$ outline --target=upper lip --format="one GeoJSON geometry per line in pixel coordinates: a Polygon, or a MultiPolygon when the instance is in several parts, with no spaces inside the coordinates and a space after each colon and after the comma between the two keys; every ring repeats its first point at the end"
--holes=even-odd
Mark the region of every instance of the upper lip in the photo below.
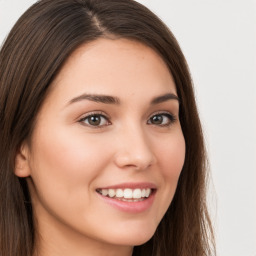
{"type": "Polygon", "coordinates": [[[127,188],[134,189],[138,188],[142,189],[146,189],[148,188],[153,189],[157,189],[157,187],[154,183],[148,182],[125,182],[127,183],[122,183],[108,186],[102,187],[97,188],[100,189],[119,189],[117,188],[123,189],[127,188]]]}

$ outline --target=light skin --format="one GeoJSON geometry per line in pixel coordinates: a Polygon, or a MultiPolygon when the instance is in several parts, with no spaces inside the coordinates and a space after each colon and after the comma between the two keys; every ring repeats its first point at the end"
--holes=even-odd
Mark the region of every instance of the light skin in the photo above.
{"type": "Polygon", "coordinates": [[[24,142],[16,157],[15,174],[20,177],[26,177],[31,195],[37,230],[36,246],[40,256],[83,256],[87,255],[94,256],[128,256],[132,255],[133,246],[143,244],[152,237],[159,223],[172,201],[185,157],[185,143],[179,120],[179,103],[174,81],[165,63],[155,51],[140,43],[125,39],[98,39],[77,49],[68,60],[52,84],[51,89],[38,114],[36,124],[30,142],[24,142]],[[108,203],[96,190],[110,188],[124,183],[139,186],[143,184],[152,184],[154,193],[152,201],[145,209],[136,212],[130,202],[128,207],[131,211],[123,210],[108,203]]]}

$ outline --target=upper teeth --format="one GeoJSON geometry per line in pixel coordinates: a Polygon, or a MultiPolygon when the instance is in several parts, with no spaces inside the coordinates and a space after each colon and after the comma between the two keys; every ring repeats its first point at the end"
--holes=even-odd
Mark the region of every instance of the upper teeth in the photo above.
{"type": "Polygon", "coordinates": [[[127,189],[122,189],[118,188],[120,189],[101,189],[97,190],[98,192],[104,196],[105,196],[130,199],[134,198],[135,199],[139,199],[145,197],[149,197],[152,191],[150,188],[142,189],[137,188],[135,189],[125,188],[127,189]]]}

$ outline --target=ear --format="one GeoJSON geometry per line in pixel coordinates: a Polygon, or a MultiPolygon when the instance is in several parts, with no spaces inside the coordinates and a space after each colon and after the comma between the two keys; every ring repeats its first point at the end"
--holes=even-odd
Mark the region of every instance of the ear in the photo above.
{"type": "Polygon", "coordinates": [[[15,157],[15,167],[14,172],[16,176],[21,177],[28,177],[30,174],[29,156],[29,149],[27,143],[22,143],[22,144],[18,150],[15,157]]]}

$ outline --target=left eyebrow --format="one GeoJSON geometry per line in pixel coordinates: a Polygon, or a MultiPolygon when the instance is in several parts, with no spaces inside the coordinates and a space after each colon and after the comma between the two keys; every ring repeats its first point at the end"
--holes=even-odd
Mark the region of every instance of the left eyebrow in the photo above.
{"type": "MultiPolygon", "coordinates": [[[[116,97],[106,95],[94,94],[87,94],[85,93],[70,100],[69,103],[70,104],[85,100],[93,101],[95,102],[107,104],[112,104],[119,105],[120,103],[120,99],[116,97]]],[[[152,100],[150,103],[152,105],[160,104],[169,100],[176,100],[179,102],[180,102],[179,97],[172,93],[166,93],[168,94],[161,95],[154,98],[152,100]]]]}
{"type": "Polygon", "coordinates": [[[100,103],[109,104],[120,104],[120,100],[116,97],[106,95],[94,94],[86,94],[86,93],[81,95],[77,97],[76,97],[69,101],[69,105],[70,104],[81,101],[86,100],[87,100],[100,103]]]}
{"type": "Polygon", "coordinates": [[[169,93],[162,95],[155,98],[151,101],[151,105],[159,104],[169,100],[178,100],[176,101],[180,102],[180,100],[177,95],[176,95],[172,93],[169,93]]]}

